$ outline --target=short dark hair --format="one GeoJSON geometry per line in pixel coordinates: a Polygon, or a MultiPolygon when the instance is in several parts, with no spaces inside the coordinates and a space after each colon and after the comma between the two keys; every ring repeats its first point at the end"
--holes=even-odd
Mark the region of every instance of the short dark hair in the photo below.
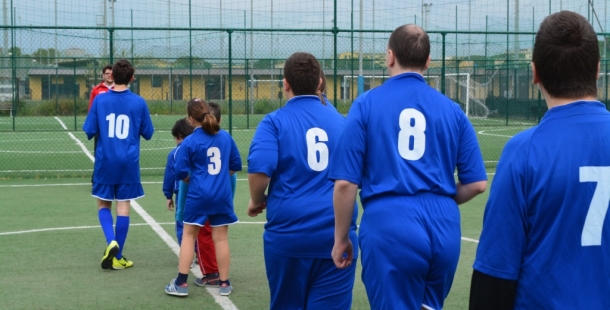
{"type": "Polygon", "coordinates": [[[135,70],[131,63],[125,59],[119,59],[112,67],[112,73],[115,84],[124,85],[128,85],[130,82],[135,72],[135,70]]]}
{"type": "Polygon", "coordinates": [[[186,118],[183,118],[176,121],[171,131],[173,136],[176,138],[180,139],[184,139],[185,138],[193,132],[194,128],[188,121],[186,118]]]}
{"type": "Polygon", "coordinates": [[[532,60],[535,66],[540,82],[549,95],[556,98],[581,98],[585,96],[597,96],[597,81],[598,65],[600,61],[600,55],[597,36],[591,24],[582,16],[576,13],[568,11],[562,11],[546,17],[541,24],[535,38],[532,60]]]}
{"type": "Polygon", "coordinates": [[[320,68],[320,75],[321,81],[320,85],[318,89],[318,95],[323,105],[326,105],[326,100],[325,96],[326,88],[326,78],[322,68],[321,70],[320,68]]]}
{"type": "Polygon", "coordinates": [[[421,27],[411,24],[410,24],[400,26],[394,30],[390,36],[388,43],[388,49],[392,50],[400,67],[405,68],[424,69],[430,54],[430,42],[429,37],[425,31],[421,27]]]}
{"type": "Polygon", "coordinates": [[[109,65],[104,66],[102,70],[101,71],[102,74],[104,74],[106,70],[112,70],[112,65],[108,64],[109,65]]]}
{"type": "Polygon", "coordinates": [[[284,77],[290,86],[294,95],[315,95],[317,94],[320,77],[320,66],[316,58],[312,54],[303,52],[296,52],[287,59],[284,66],[284,77]]]}
{"type": "Polygon", "coordinates": [[[221,108],[218,103],[213,102],[209,102],[208,105],[209,105],[210,113],[211,114],[216,118],[219,123],[221,122],[221,108]]]}
{"type": "Polygon", "coordinates": [[[202,99],[196,98],[189,101],[187,105],[187,114],[198,122],[202,123],[202,129],[206,132],[210,134],[215,134],[219,132],[220,128],[218,120],[211,113],[209,104],[202,99]]]}

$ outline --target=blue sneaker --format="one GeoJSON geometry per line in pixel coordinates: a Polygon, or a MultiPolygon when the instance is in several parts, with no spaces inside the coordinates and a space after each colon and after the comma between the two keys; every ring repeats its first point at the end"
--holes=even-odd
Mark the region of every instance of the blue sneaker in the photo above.
{"type": "Polygon", "coordinates": [[[201,278],[195,278],[194,281],[195,285],[200,286],[211,286],[218,287],[220,282],[218,273],[213,273],[215,274],[207,274],[205,275],[201,278]]]}
{"type": "Polygon", "coordinates": [[[176,279],[174,278],[165,288],[165,292],[170,295],[177,296],[182,296],[180,297],[188,296],[188,286],[185,282],[183,285],[179,286],[176,285],[176,279]]]}
{"type": "Polygon", "coordinates": [[[233,287],[227,282],[222,282],[219,287],[219,295],[223,296],[227,296],[230,295],[233,289],[233,287]]]}

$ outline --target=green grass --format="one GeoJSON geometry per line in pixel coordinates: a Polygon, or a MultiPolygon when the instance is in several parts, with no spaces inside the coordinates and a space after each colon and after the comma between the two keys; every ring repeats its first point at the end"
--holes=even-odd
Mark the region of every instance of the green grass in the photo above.
{"type": "MultiPolygon", "coordinates": [[[[166,296],[162,289],[177,272],[177,257],[168,246],[132,208],[131,225],[124,254],[136,264],[133,268],[120,271],[103,271],[99,265],[105,242],[97,218],[95,199],[90,196],[90,183],[81,178],[77,179],[0,180],[0,195],[3,199],[0,209],[0,274],[0,297],[3,309],[103,309],[109,307],[127,309],[171,309],[177,307],[195,307],[207,309],[222,309],[204,289],[191,285],[189,298],[177,298],[166,296]],[[67,227],[72,229],[10,234],[5,233],[18,231],[67,227]]],[[[262,239],[264,215],[252,219],[245,214],[249,197],[244,173],[240,173],[235,201],[236,212],[241,223],[229,227],[229,238],[232,259],[230,276],[235,289],[229,298],[238,309],[268,309],[269,294],[264,265],[262,239]]],[[[477,243],[463,240],[461,257],[451,292],[446,301],[445,309],[467,309],[471,270],[477,243]]],[[[173,212],[166,210],[159,177],[146,177],[142,179],[146,195],[136,202],[174,238],[173,212]]],[[[483,194],[461,207],[463,237],[478,239],[481,229],[481,221],[487,194],[483,194]]],[[[352,309],[370,309],[360,275],[360,269],[358,265],[352,309]]]]}
{"type": "MultiPolygon", "coordinates": [[[[122,271],[107,272],[100,269],[99,262],[105,243],[97,218],[95,199],[91,197],[89,180],[92,167],[91,160],[80,147],[79,142],[91,153],[93,145],[80,129],[85,118],[58,117],[61,123],[53,117],[15,118],[18,131],[6,130],[12,118],[2,117],[0,121],[0,249],[0,295],[2,309],[56,309],[61,308],[98,309],[107,308],[109,300],[113,307],[129,309],[144,308],[168,309],[182,306],[221,309],[208,292],[191,285],[191,294],[187,299],[172,298],[165,295],[162,289],[177,272],[177,258],[170,248],[145,222],[142,217],[132,210],[131,226],[125,254],[136,263],[134,268],[122,271]],[[6,232],[81,226],[92,226],[84,228],[12,234],[6,232]],[[15,290],[16,283],[25,284],[23,289],[15,290]]],[[[231,277],[235,290],[229,299],[240,309],[266,309],[270,303],[262,250],[263,216],[251,218],[245,214],[249,196],[244,172],[240,172],[235,202],[236,211],[242,223],[231,227],[229,236],[232,254],[231,277]]],[[[141,168],[146,196],[137,201],[170,236],[174,236],[173,213],[166,210],[160,184],[168,152],[175,146],[170,131],[172,125],[180,117],[163,115],[153,116],[156,132],[152,139],[141,143],[141,168]]],[[[488,167],[493,168],[505,143],[510,137],[533,124],[517,123],[507,126],[496,120],[475,120],[475,129],[488,167]]],[[[461,257],[452,290],[446,301],[446,309],[467,309],[471,270],[477,243],[463,240],[461,257]]],[[[463,237],[477,240],[481,230],[482,215],[487,197],[487,192],[461,207],[463,237]]],[[[231,118],[232,132],[241,154],[244,166],[256,124],[262,119],[262,115],[239,115],[231,118]]],[[[358,266],[353,301],[353,309],[370,309],[358,266]]],[[[228,129],[229,117],[223,119],[223,127],[228,129]]]]}

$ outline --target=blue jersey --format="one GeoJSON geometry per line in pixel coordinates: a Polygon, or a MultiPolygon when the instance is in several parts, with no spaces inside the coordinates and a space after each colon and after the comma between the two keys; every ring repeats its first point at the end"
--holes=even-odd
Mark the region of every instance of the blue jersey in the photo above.
{"type": "Polygon", "coordinates": [[[209,134],[200,127],[196,127],[192,134],[185,138],[176,151],[176,159],[174,170],[177,179],[182,180],[190,174],[190,178],[184,212],[186,214],[204,215],[233,213],[233,204],[231,184],[229,171],[240,171],[242,168],[241,159],[236,144],[230,135],[222,129],[216,134],[209,134]]]}
{"type": "Polygon", "coordinates": [[[516,135],[506,144],[498,164],[484,216],[483,229],[477,251],[474,269],[494,277],[517,281],[516,309],[610,309],[610,220],[607,215],[610,197],[610,114],[599,101],[580,101],[552,108],[545,114],[539,125],[516,135]]]}
{"type": "MultiPolygon", "coordinates": [[[[259,124],[252,141],[248,158],[248,173],[263,173],[271,178],[266,205],[267,221],[264,236],[265,248],[279,255],[295,257],[324,258],[331,258],[331,251],[334,244],[334,216],[332,200],[334,183],[328,180],[329,162],[334,156],[345,119],[330,105],[323,105],[317,96],[297,96],[289,100],[284,107],[269,114],[259,124]]],[[[356,244],[355,222],[357,217],[357,208],[355,204],[350,239],[356,244]]]]}
{"type": "Polygon", "coordinates": [[[102,96],[96,97],[84,123],[83,129],[90,140],[97,134],[99,138],[95,152],[94,177],[94,183],[105,184],[131,184],[140,182],[140,169],[139,165],[140,149],[140,135],[148,141],[152,137],[154,130],[149,111],[144,99],[128,90],[118,92],[111,90],[102,96]]]}
{"type": "Polygon", "coordinates": [[[456,194],[454,172],[457,167],[459,181],[464,184],[480,181],[487,179],[481,153],[473,127],[459,106],[443,95],[427,85],[421,75],[414,73],[405,73],[390,78],[384,84],[365,93],[357,98],[350,109],[339,145],[341,146],[331,165],[330,178],[346,180],[359,185],[361,189],[360,195],[364,208],[368,201],[380,197],[414,195],[421,193],[431,193],[452,197],[456,194]]]}
{"type": "Polygon", "coordinates": [[[178,192],[179,186],[179,180],[175,179],[174,168],[175,158],[175,154],[177,147],[170,151],[167,157],[166,166],[165,170],[163,183],[162,188],[164,194],[167,199],[172,199],[173,195],[178,192]]]}

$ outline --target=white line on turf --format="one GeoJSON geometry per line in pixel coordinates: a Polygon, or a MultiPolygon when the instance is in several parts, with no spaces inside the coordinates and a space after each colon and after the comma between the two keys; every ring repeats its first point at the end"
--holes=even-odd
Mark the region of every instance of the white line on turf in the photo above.
{"type": "Polygon", "coordinates": [[[67,130],[67,128],[63,122],[56,116],[54,118],[58,121],[63,128],[63,129],[67,130]]]}
{"type": "MultiPolygon", "coordinates": [[[[135,200],[131,200],[131,205],[136,213],[142,217],[153,230],[165,241],[175,254],[179,256],[179,246],[165,230],[161,228],[160,224],[155,221],[135,200]]],[[[237,310],[237,307],[231,302],[229,298],[220,296],[217,291],[210,288],[206,288],[209,293],[213,296],[216,302],[221,306],[223,310],[237,310]]],[[[94,158],[81,141],[74,136],[70,131],[68,133],[72,139],[77,141],[84,153],[94,162],[94,158]]],[[[202,277],[201,271],[197,268],[192,268],[191,271],[196,277],[202,277]]],[[[65,129],[67,129],[63,123],[59,118],[55,117],[65,129]]]]}
{"type": "MultiPolygon", "coordinates": [[[[135,200],[131,200],[131,205],[135,211],[139,214],[172,250],[179,257],[180,248],[174,239],[144,210],[135,200]]],[[[214,298],[217,303],[224,309],[229,310],[238,308],[226,297],[220,296],[217,289],[209,287],[205,288],[214,298]]],[[[199,266],[194,266],[191,271],[195,277],[202,277],[201,271],[199,270],[199,266]]]]}
{"type": "MultiPolygon", "coordinates": [[[[91,186],[91,183],[57,183],[53,184],[14,184],[0,185],[0,188],[8,188],[27,187],[37,187],[58,186],[91,186]]],[[[164,182],[140,182],[143,184],[161,184],[164,182]]],[[[237,181],[247,181],[247,179],[237,179],[237,181]]]]}

